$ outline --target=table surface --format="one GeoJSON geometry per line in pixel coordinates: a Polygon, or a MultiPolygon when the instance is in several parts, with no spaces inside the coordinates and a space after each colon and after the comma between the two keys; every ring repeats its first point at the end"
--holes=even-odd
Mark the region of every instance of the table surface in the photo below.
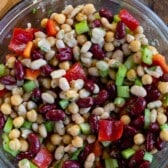
{"type": "Polygon", "coordinates": [[[161,17],[164,22],[168,25],[168,15],[167,11],[168,5],[168,0],[139,0],[151,8],[155,13],[161,17]]]}

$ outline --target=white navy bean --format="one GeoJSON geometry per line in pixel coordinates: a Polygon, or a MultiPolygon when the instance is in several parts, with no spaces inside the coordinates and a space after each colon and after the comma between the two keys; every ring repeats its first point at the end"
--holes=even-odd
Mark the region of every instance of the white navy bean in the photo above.
{"type": "Polygon", "coordinates": [[[131,87],[130,91],[133,95],[141,97],[145,97],[147,94],[146,90],[141,86],[140,86],[135,85],[131,87]]]}
{"type": "Polygon", "coordinates": [[[39,69],[43,66],[47,64],[47,62],[43,59],[38,59],[32,62],[31,63],[30,68],[34,70],[38,70],[39,69]]]}
{"type": "Polygon", "coordinates": [[[58,69],[60,70],[56,70],[52,72],[51,72],[50,76],[51,74],[52,79],[59,78],[60,78],[66,74],[66,71],[62,69],[58,69]]]}

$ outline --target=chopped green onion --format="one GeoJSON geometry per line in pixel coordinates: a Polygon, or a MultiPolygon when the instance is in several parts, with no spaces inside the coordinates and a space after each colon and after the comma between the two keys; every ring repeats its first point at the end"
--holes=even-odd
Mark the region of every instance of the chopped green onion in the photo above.
{"type": "Polygon", "coordinates": [[[60,99],[59,104],[62,109],[66,109],[69,103],[69,101],[67,100],[61,100],[60,99]]]}
{"type": "Polygon", "coordinates": [[[9,145],[9,140],[10,142],[8,135],[4,133],[2,136],[3,142],[2,141],[3,147],[3,149],[10,154],[15,157],[19,152],[20,151],[15,151],[10,148],[9,145]]]}
{"type": "Polygon", "coordinates": [[[36,85],[34,81],[32,80],[28,81],[26,81],[23,85],[24,90],[27,92],[29,92],[33,91],[36,87],[36,85]]]}
{"type": "Polygon", "coordinates": [[[81,34],[85,33],[89,31],[89,27],[86,20],[80,22],[75,25],[75,29],[77,33],[77,34],[81,34]]]}
{"type": "Polygon", "coordinates": [[[117,97],[116,99],[115,97],[114,103],[116,106],[121,107],[125,104],[125,99],[121,97],[117,97]]]}
{"type": "Polygon", "coordinates": [[[62,168],[63,160],[60,160],[56,161],[56,162],[54,166],[54,168],[62,168]]]}
{"type": "Polygon", "coordinates": [[[4,64],[0,64],[0,77],[4,76],[6,73],[6,69],[4,64]]]}
{"type": "Polygon", "coordinates": [[[101,142],[104,147],[107,147],[113,142],[109,141],[103,141],[101,142]]]}
{"type": "Polygon", "coordinates": [[[122,156],[126,159],[128,159],[135,154],[135,150],[131,148],[126,148],[128,149],[125,149],[121,152],[122,156]]]}
{"type": "Polygon", "coordinates": [[[13,126],[13,122],[12,118],[9,117],[6,122],[4,126],[3,131],[6,133],[8,133],[12,130],[13,126]]]}
{"type": "Polygon", "coordinates": [[[122,20],[120,19],[119,15],[115,14],[117,15],[114,15],[114,22],[118,22],[122,20]]]}
{"type": "Polygon", "coordinates": [[[71,158],[71,160],[78,160],[79,155],[84,148],[85,146],[82,147],[78,149],[78,150],[74,152],[71,158]]]}
{"type": "Polygon", "coordinates": [[[101,18],[98,12],[97,11],[94,15],[95,20],[96,19],[100,19],[101,18]]]}
{"type": "Polygon", "coordinates": [[[126,69],[130,69],[134,67],[135,65],[135,63],[133,59],[133,56],[129,56],[125,62],[124,65],[128,68],[126,69]]]}
{"type": "Polygon", "coordinates": [[[50,121],[46,121],[44,124],[46,128],[47,132],[52,132],[54,128],[54,122],[50,121]]]}
{"type": "Polygon", "coordinates": [[[140,86],[142,86],[143,85],[140,79],[137,78],[135,81],[135,85],[140,86]]]}
{"type": "Polygon", "coordinates": [[[145,152],[145,154],[143,158],[145,160],[150,162],[151,163],[153,159],[153,155],[151,153],[147,152],[145,152]]]}
{"type": "Polygon", "coordinates": [[[152,64],[152,52],[146,47],[142,49],[142,60],[145,64],[150,65],[152,64]]]}
{"type": "Polygon", "coordinates": [[[121,86],[123,84],[125,76],[126,76],[127,71],[127,67],[125,65],[121,64],[118,69],[116,76],[116,80],[115,83],[117,86],[121,86]]]}
{"type": "Polygon", "coordinates": [[[117,93],[118,97],[126,98],[130,97],[129,86],[117,86],[117,93]]]}
{"type": "Polygon", "coordinates": [[[114,159],[109,158],[105,159],[105,168],[119,168],[119,166],[117,160],[118,159],[114,159]]]}
{"type": "Polygon", "coordinates": [[[32,127],[32,122],[26,121],[25,120],[22,127],[24,128],[31,129],[32,127]]]}
{"type": "Polygon", "coordinates": [[[149,109],[145,109],[144,114],[145,114],[144,121],[144,127],[146,130],[149,126],[151,122],[150,118],[151,114],[151,113],[149,109]]]}
{"type": "Polygon", "coordinates": [[[90,134],[91,129],[89,124],[87,123],[82,123],[79,125],[81,130],[83,134],[88,135],[86,134],[90,134]]]}
{"type": "Polygon", "coordinates": [[[168,130],[168,124],[164,124],[160,126],[160,129],[163,130],[168,130]]]}

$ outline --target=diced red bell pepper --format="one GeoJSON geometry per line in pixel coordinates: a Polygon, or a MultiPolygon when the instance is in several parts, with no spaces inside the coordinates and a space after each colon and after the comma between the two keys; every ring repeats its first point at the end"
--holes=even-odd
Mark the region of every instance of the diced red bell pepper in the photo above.
{"type": "Polygon", "coordinates": [[[13,32],[12,38],[8,47],[10,50],[17,54],[22,54],[25,48],[27,43],[30,41],[32,41],[34,37],[34,33],[33,29],[29,29],[31,30],[27,29],[27,30],[19,28],[15,28],[13,32]]]}
{"type": "Polygon", "coordinates": [[[86,75],[83,68],[82,68],[81,64],[77,62],[77,64],[76,62],[73,66],[72,64],[72,67],[66,72],[65,77],[69,82],[73,80],[81,79],[85,79],[86,77],[86,75]]]}
{"type": "Polygon", "coordinates": [[[34,164],[38,166],[38,168],[48,168],[53,159],[53,158],[52,154],[45,148],[43,146],[32,161],[34,164]]]}
{"type": "Polygon", "coordinates": [[[92,151],[95,155],[96,156],[98,157],[102,155],[103,153],[103,149],[101,143],[98,141],[96,141],[93,145],[93,149],[92,150],[94,151],[92,151]]]}
{"type": "Polygon", "coordinates": [[[114,141],[120,139],[123,133],[123,123],[121,121],[111,120],[100,120],[99,123],[99,127],[98,140],[101,141],[114,141]]]}
{"type": "Polygon", "coordinates": [[[56,36],[57,32],[56,28],[56,24],[53,20],[49,19],[48,20],[46,24],[46,29],[48,37],[49,36],[56,36]]]}
{"type": "Polygon", "coordinates": [[[133,31],[139,26],[139,24],[138,20],[133,17],[127,10],[123,9],[121,10],[120,11],[119,16],[121,20],[125,23],[127,27],[133,31]]]}

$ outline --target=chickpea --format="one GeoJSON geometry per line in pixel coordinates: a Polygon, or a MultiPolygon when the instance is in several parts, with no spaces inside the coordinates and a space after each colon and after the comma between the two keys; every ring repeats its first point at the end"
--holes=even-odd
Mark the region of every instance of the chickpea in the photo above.
{"type": "Polygon", "coordinates": [[[61,29],[63,29],[65,33],[70,32],[72,29],[70,25],[68,24],[62,24],[61,27],[61,29]]]}
{"type": "Polygon", "coordinates": [[[11,98],[11,104],[15,106],[17,106],[21,104],[23,100],[21,96],[19,95],[13,95],[11,98]]]}
{"type": "Polygon", "coordinates": [[[78,13],[76,17],[76,20],[80,22],[86,20],[87,20],[87,16],[82,13],[78,13]]]}
{"type": "Polygon", "coordinates": [[[145,141],[144,135],[141,133],[137,133],[134,137],[134,141],[135,145],[140,145],[144,143],[145,141]]]}
{"type": "Polygon", "coordinates": [[[142,76],[142,83],[145,85],[151,84],[153,79],[152,78],[150,75],[146,74],[142,76]]]}
{"type": "Polygon", "coordinates": [[[130,50],[134,52],[138,52],[141,48],[141,44],[140,41],[136,40],[134,40],[130,42],[129,46],[130,50]]]}
{"type": "Polygon", "coordinates": [[[136,78],[137,77],[136,72],[134,69],[130,69],[127,73],[127,79],[131,81],[134,81],[136,78]]]}
{"type": "Polygon", "coordinates": [[[19,128],[23,125],[24,122],[24,118],[21,116],[17,117],[13,120],[13,123],[14,127],[19,128]]]}
{"type": "Polygon", "coordinates": [[[20,139],[20,145],[21,143],[20,151],[25,152],[28,150],[29,146],[28,142],[26,140],[22,139],[20,139]]]}
{"type": "Polygon", "coordinates": [[[77,104],[74,102],[70,103],[68,106],[68,110],[71,114],[75,114],[79,112],[79,108],[77,104]]]}
{"type": "Polygon", "coordinates": [[[34,110],[32,110],[26,113],[27,119],[31,122],[35,122],[37,119],[37,112],[34,110]]]}
{"type": "Polygon", "coordinates": [[[80,131],[80,127],[77,125],[73,125],[67,129],[67,131],[70,135],[75,136],[79,135],[80,131]]]}
{"type": "Polygon", "coordinates": [[[14,68],[16,57],[11,55],[7,55],[8,59],[7,58],[6,66],[9,68],[14,68]],[[9,57],[8,58],[8,56],[9,56],[9,57]]]}
{"type": "Polygon", "coordinates": [[[74,139],[72,140],[72,144],[73,146],[78,148],[83,146],[83,138],[79,136],[78,136],[74,137],[74,139]]]}
{"type": "Polygon", "coordinates": [[[93,14],[96,10],[93,4],[86,4],[83,9],[82,12],[87,15],[93,14]]]}
{"type": "Polygon", "coordinates": [[[62,137],[61,136],[57,134],[52,134],[54,135],[51,135],[50,139],[52,144],[55,145],[59,145],[61,143],[62,139],[62,137]]]}
{"type": "Polygon", "coordinates": [[[10,105],[11,104],[5,103],[4,102],[1,106],[1,108],[0,108],[2,113],[6,115],[8,115],[12,113],[12,109],[10,105]]]}
{"type": "Polygon", "coordinates": [[[77,38],[78,44],[82,46],[86,41],[87,43],[87,37],[84,35],[78,35],[77,38]]]}
{"type": "Polygon", "coordinates": [[[43,18],[45,19],[42,19],[41,23],[41,27],[44,28],[45,28],[48,20],[48,18],[43,18]]]}
{"type": "Polygon", "coordinates": [[[46,144],[47,149],[51,152],[53,152],[55,149],[55,145],[54,145],[49,142],[46,144]]]}
{"type": "Polygon", "coordinates": [[[70,67],[70,63],[68,61],[64,61],[64,62],[59,63],[59,68],[62,69],[66,70],[67,71],[70,67]]]}
{"type": "Polygon", "coordinates": [[[163,113],[158,113],[157,117],[157,121],[159,125],[162,125],[166,123],[167,121],[167,116],[163,113]]]}
{"type": "Polygon", "coordinates": [[[160,133],[160,136],[161,140],[166,141],[168,141],[168,130],[167,129],[163,129],[160,133]]]}
{"type": "Polygon", "coordinates": [[[108,31],[107,33],[106,31],[105,37],[105,41],[109,43],[114,41],[114,33],[112,31],[108,31]]]}
{"type": "Polygon", "coordinates": [[[55,21],[59,24],[64,24],[66,19],[65,15],[63,14],[56,14],[53,16],[55,21]]]}
{"type": "Polygon", "coordinates": [[[111,43],[105,43],[104,46],[104,50],[108,52],[110,52],[114,50],[114,45],[111,43]]]}
{"type": "Polygon", "coordinates": [[[19,130],[17,129],[12,129],[9,134],[9,138],[12,139],[19,138],[21,134],[19,130]]]}
{"type": "Polygon", "coordinates": [[[124,124],[124,125],[128,125],[131,121],[131,117],[130,119],[129,115],[122,115],[120,119],[124,124]]]}
{"type": "Polygon", "coordinates": [[[70,135],[66,134],[63,136],[63,143],[66,144],[70,144],[72,140],[72,137],[70,135]]]}
{"type": "Polygon", "coordinates": [[[159,91],[163,94],[164,94],[168,93],[168,82],[159,82],[158,87],[159,91]]]}
{"type": "Polygon", "coordinates": [[[11,149],[15,151],[21,150],[20,149],[21,145],[19,140],[15,138],[16,139],[11,140],[9,143],[10,150],[11,149]]]}

